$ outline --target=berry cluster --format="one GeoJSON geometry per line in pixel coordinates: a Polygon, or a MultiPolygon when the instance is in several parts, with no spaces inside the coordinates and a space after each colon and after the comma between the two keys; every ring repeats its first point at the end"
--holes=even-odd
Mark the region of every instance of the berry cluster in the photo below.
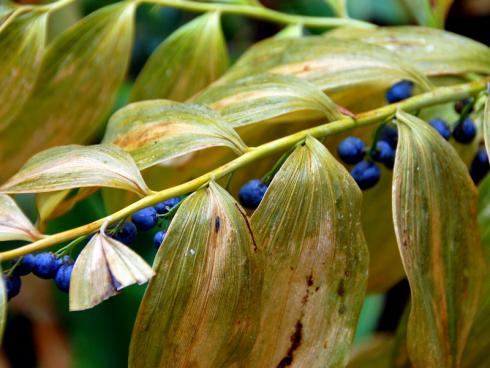
{"type": "Polygon", "coordinates": [[[74,262],[70,257],[66,255],[61,257],[56,256],[53,252],[44,252],[35,255],[31,254],[25,255],[21,259],[14,261],[8,276],[4,276],[4,281],[8,300],[14,297],[20,292],[21,284],[21,276],[25,276],[31,273],[43,279],[54,279],[56,285],[58,289],[66,293],[69,291],[70,280],[74,262]]]}
{"type": "MultiPolygon", "coordinates": [[[[351,171],[352,176],[362,190],[370,189],[380,180],[381,171],[377,163],[382,163],[388,170],[393,168],[398,136],[397,128],[389,125],[384,125],[378,131],[373,145],[369,150],[363,141],[356,137],[348,137],[341,142],[338,147],[338,154],[341,160],[347,164],[354,165],[351,171]],[[365,160],[366,152],[370,157],[365,160]]],[[[428,122],[444,139],[449,140],[452,134],[454,140],[462,144],[467,144],[473,141],[477,133],[476,126],[470,117],[463,117],[455,126],[452,132],[447,123],[441,119],[433,119],[428,122]]],[[[386,98],[389,103],[398,102],[411,96],[413,92],[413,82],[403,80],[390,87],[386,94],[386,98]]],[[[471,175],[477,183],[488,171],[488,159],[485,159],[486,152],[482,149],[477,153],[470,170],[471,175]]],[[[471,107],[471,101],[466,100],[456,103],[455,110],[467,113],[471,107]]]]}

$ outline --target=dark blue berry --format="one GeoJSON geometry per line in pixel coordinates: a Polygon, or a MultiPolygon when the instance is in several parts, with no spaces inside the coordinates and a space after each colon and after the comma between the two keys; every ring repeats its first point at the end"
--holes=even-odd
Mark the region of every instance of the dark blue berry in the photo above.
{"type": "Polygon", "coordinates": [[[149,230],[157,225],[158,219],[156,210],[152,207],[148,207],[136,212],[132,216],[132,221],[136,226],[138,230],[145,231],[149,230]]]}
{"type": "Polygon", "coordinates": [[[239,191],[239,200],[242,205],[250,209],[256,209],[259,205],[267,190],[267,185],[260,180],[254,179],[247,182],[243,185],[239,191]]]}
{"type": "Polygon", "coordinates": [[[124,244],[129,245],[130,245],[135,241],[137,234],[137,230],[136,226],[133,222],[129,221],[125,221],[124,223],[112,237],[117,240],[124,244]]]}
{"type": "Polygon", "coordinates": [[[153,242],[154,246],[158,249],[161,245],[166,235],[166,231],[159,231],[154,235],[153,242]]]}
{"type": "Polygon", "coordinates": [[[394,126],[390,125],[384,125],[379,129],[378,136],[378,140],[384,141],[390,144],[390,146],[394,149],[396,148],[398,140],[398,131],[394,126]]]}
{"type": "Polygon", "coordinates": [[[154,206],[154,207],[158,214],[164,214],[168,213],[170,209],[176,205],[181,201],[181,197],[175,197],[159,203],[154,206]]]}
{"type": "Polygon", "coordinates": [[[451,136],[451,132],[447,124],[444,120],[440,119],[432,119],[428,122],[445,140],[449,140],[450,136],[451,136]]]}
{"type": "MultiPolygon", "coordinates": [[[[28,254],[24,256],[23,256],[19,262],[16,266],[13,273],[19,276],[24,276],[32,272],[35,260],[35,256],[32,254],[28,254]]],[[[18,261],[14,261],[13,264],[14,264],[18,261]]]]}
{"type": "Polygon", "coordinates": [[[378,182],[380,178],[381,172],[379,168],[375,163],[364,160],[354,166],[351,171],[352,176],[358,185],[363,191],[372,187],[378,182]]]}
{"type": "Polygon", "coordinates": [[[489,158],[486,149],[482,147],[478,149],[478,150],[471,164],[470,169],[470,174],[476,185],[486,176],[490,169],[489,158]]]}
{"type": "Polygon", "coordinates": [[[387,168],[392,169],[394,165],[395,151],[389,143],[383,140],[379,140],[376,144],[375,149],[371,153],[373,160],[383,163],[387,168]]]}
{"type": "Polygon", "coordinates": [[[394,103],[403,100],[412,96],[413,90],[413,83],[407,80],[403,80],[396,83],[390,87],[386,94],[386,98],[389,103],[394,103]]]}
{"type": "Polygon", "coordinates": [[[467,118],[456,126],[453,132],[453,136],[456,141],[460,143],[466,144],[471,142],[475,138],[476,134],[476,127],[474,123],[471,118],[467,118]]]}
{"type": "Polygon", "coordinates": [[[345,139],[341,141],[338,147],[338,153],[341,160],[348,164],[355,164],[362,160],[364,156],[365,150],[365,144],[360,138],[350,136],[345,139]]]}
{"type": "Polygon", "coordinates": [[[4,281],[6,290],[7,299],[9,300],[19,294],[21,286],[21,280],[19,276],[17,275],[12,275],[10,276],[3,276],[4,281]]]}
{"type": "Polygon", "coordinates": [[[35,256],[32,272],[37,276],[44,279],[49,279],[54,277],[57,271],[60,266],[60,262],[53,253],[48,252],[44,252],[36,255],[35,256]]]}
{"type": "Polygon", "coordinates": [[[57,271],[54,279],[55,283],[59,290],[60,290],[67,293],[69,292],[70,281],[72,272],[74,265],[71,263],[66,263],[62,265],[61,265],[57,271]]]}

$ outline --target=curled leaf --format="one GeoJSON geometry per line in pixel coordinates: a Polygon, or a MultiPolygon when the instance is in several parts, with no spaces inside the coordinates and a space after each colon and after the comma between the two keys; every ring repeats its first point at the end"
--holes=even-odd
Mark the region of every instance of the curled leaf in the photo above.
{"type": "Polygon", "coordinates": [[[192,96],[221,76],[228,67],[228,56],[225,43],[220,24],[220,15],[216,13],[208,13],[197,18],[181,27],[170,36],[156,49],[147,62],[135,82],[130,99],[134,101],[161,98],[165,98],[177,101],[183,101],[192,96]]]}
{"type": "Polygon", "coordinates": [[[425,74],[430,76],[463,74],[472,72],[490,74],[490,48],[485,45],[468,38],[447,31],[415,26],[403,26],[399,27],[382,27],[361,31],[354,28],[340,28],[327,33],[327,37],[334,37],[340,39],[355,39],[380,46],[399,55],[402,59],[408,61],[425,74]]]}
{"type": "Polygon", "coordinates": [[[408,65],[395,54],[381,47],[356,40],[340,40],[322,37],[305,37],[303,38],[292,38],[270,39],[261,42],[251,47],[223,77],[222,81],[236,80],[247,76],[265,73],[270,73],[295,76],[313,83],[323,90],[328,92],[348,88],[353,88],[370,82],[391,81],[398,79],[411,79],[425,89],[431,89],[431,83],[417,70],[408,65]]]}
{"type": "Polygon", "coordinates": [[[116,146],[107,144],[87,146],[72,145],[56,147],[38,153],[27,162],[16,175],[11,178],[1,187],[0,191],[7,193],[15,193],[48,192],[74,188],[102,186],[129,190],[141,195],[146,195],[149,191],[137,167],[130,155],[116,146]]]}
{"type": "Polygon", "coordinates": [[[84,18],[55,39],[46,50],[32,92],[20,112],[0,136],[0,159],[2,166],[0,181],[12,175],[32,155],[46,148],[62,144],[83,143],[96,132],[102,120],[109,111],[114,101],[120,84],[124,79],[131,49],[135,3],[125,1],[102,8],[84,18]]]}
{"type": "Polygon", "coordinates": [[[323,114],[328,120],[336,120],[342,117],[334,103],[316,86],[293,76],[266,74],[241,79],[223,84],[218,84],[208,89],[198,96],[195,101],[207,105],[220,112],[223,118],[233,127],[238,127],[272,119],[294,112],[300,112],[311,111],[320,112],[320,118],[323,114]]]}
{"type": "Polygon", "coordinates": [[[254,342],[260,308],[260,286],[262,269],[259,264],[252,235],[250,231],[247,218],[231,196],[223,189],[212,182],[209,187],[195,192],[182,203],[171,224],[166,237],[157,254],[154,266],[157,275],[150,282],[140,307],[133,331],[129,359],[129,367],[210,367],[243,367],[254,342]]]}
{"type": "Polygon", "coordinates": [[[215,146],[225,146],[230,148],[237,154],[241,154],[246,150],[246,146],[238,135],[216,112],[203,106],[193,104],[175,103],[165,100],[154,100],[130,104],[117,112],[111,117],[103,142],[110,142],[122,148],[130,153],[136,162],[139,168],[144,169],[175,157],[181,156],[187,153],[215,146]]]}
{"type": "Polygon", "coordinates": [[[251,357],[250,367],[338,367],[346,365],[359,314],[364,298],[367,277],[368,253],[362,230],[360,213],[361,201],[361,192],[345,168],[315,139],[308,138],[305,145],[299,147],[292,153],[274,178],[264,198],[252,217],[251,222],[258,248],[265,260],[265,269],[262,301],[261,324],[251,357]]]}
{"type": "Polygon", "coordinates": [[[15,240],[22,240],[33,241],[39,239],[41,235],[39,233],[10,196],[0,193],[0,241],[15,240]]]}
{"type": "Polygon", "coordinates": [[[404,266],[411,288],[411,308],[408,325],[407,346],[410,359],[415,366],[457,367],[461,365],[463,351],[466,344],[478,303],[484,269],[484,263],[477,220],[477,194],[466,167],[450,144],[425,122],[400,110],[397,114],[399,138],[393,178],[393,216],[398,244],[404,266]]]}
{"type": "Polygon", "coordinates": [[[96,233],[79,255],[75,263],[71,277],[69,297],[70,310],[75,311],[89,309],[116,294],[125,287],[135,284],[141,285],[149,280],[154,274],[152,269],[139,255],[123,244],[109,237],[103,233],[96,233]]]}
{"type": "Polygon", "coordinates": [[[7,26],[0,28],[0,102],[0,131],[5,129],[21,109],[33,87],[38,72],[46,38],[47,22],[48,13],[28,12],[15,17],[7,26]]]}

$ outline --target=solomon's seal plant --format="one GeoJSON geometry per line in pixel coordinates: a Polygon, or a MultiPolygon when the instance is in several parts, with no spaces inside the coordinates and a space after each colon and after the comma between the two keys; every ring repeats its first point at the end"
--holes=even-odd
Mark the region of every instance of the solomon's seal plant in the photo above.
{"type": "Polygon", "coordinates": [[[22,293],[22,278],[29,274],[53,281],[68,296],[70,311],[90,309],[131,285],[148,283],[134,325],[127,364],[133,367],[368,367],[378,358],[388,367],[490,367],[490,288],[486,263],[490,256],[490,186],[488,152],[490,145],[490,49],[476,41],[432,27],[441,27],[450,1],[418,1],[422,6],[408,6],[424,26],[382,27],[348,18],[344,1],[326,0],[340,17],[315,17],[278,13],[253,0],[212,1],[170,0],[123,1],[99,9],[51,40],[46,37],[49,16],[73,0],[62,0],[38,6],[0,2],[0,162],[0,240],[9,243],[0,251],[3,273],[0,302],[0,320],[7,318],[7,301],[22,293]],[[111,114],[106,126],[101,124],[110,110],[127,69],[133,36],[135,11],[143,2],[202,14],[173,33],[152,54],[134,83],[127,104],[111,114]],[[366,295],[383,292],[405,277],[410,285],[411,301],[395,336],[384,336],[382,344],[351,353],[358,320],[366,295]],[[285,30],[250,47],[231,67],[220,18],[230,14],[283,24],[285,30]],[[80,202],[97,196],[109,213],[78,227],[52,231],[50,225],[80,202]],[[23,213],[16,194],[34,193],[37,213],[33,222],[23,213]],[[151,267],[140,254],[139,238],[147,234],[157,250],[151,267]],[[324,33],[304,37],[302,28],[314,28],[324,33]],[[102,141],[94,142],[94,133],[104,130],[102,141]]]}

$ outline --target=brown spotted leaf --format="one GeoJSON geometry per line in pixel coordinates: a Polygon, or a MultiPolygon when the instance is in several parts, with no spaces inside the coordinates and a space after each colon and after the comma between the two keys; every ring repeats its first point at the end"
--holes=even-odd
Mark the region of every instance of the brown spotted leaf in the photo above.
{"type": "Polygon", "coordinates": [[[466,167],[450,144],[425,122],[400,110],[397,114],[399,138],[393,178],[393,216],[398,245],[411,290],[411,310],[408,323],[407,342],[410,359],[416,367],[459,367],[476,310],[480,292],[484,267],[483,255],[480,243],[477,219],[477,192],[466,167]]]}
{"type": "Polygon", "coordinates": [[[209,188],[200,189],[183,202],[171,224],[166,237],[157,254],[154,265],[156,276],[150,282],[140,307],[133,331],[129,357],[129,367],[198,367],[203,368],[226,367],[247,367],[246,360],[255,340],[255,335],[258,322],[261,272],[255,252],[253,237],[250,231],[247,218],[231,196],[223,189],[212,182],[209,188]]]}
{"type": "Polygon", "coordinates": [[[34,241],[40,238],[41,235],[39,233],[10,196],[0,193],[0,241],[15,240],[21,240],[34,241]]]}
{"type": "Polygon", "coordinates": [[[259,251],[265,259],[261,322],[259,331],[251,358],[251,367],[337,367],[346,365],[360,310],[364,299],[367,277],[368,255],[361,224],[361,192],[349,174],[317,140],[308,137],[305,144],[294,151],[274,178],[262,202],[251,218],[252,227],[259,251]]]}
{"type": "Polygon", "coordinates": [[[104,142],[110,142],[122,148],[130,153],[140,168],[144,169],[173,158],[192,152],[215,146],[224,146],[233,150],[235,154],[241,154],[246,150],[246,146],[236,132],[214,111],[204,106],[193,104],[171,102],[167,100],[150,100],[131,104],[121,109],[111,117],[104,138],[104,142]]]}
{"type": "Polygon", "coordinates": [[[75,311],[89,309],[116,294],[125,287],[135,284],[141,285],[149,280],[154,274],[152,269],[140,256],[125,245],[109,237],[103,233],[96,233],[79,255],[75,263],[71,277],[69,297],[70,310],[75,311]]]}
{"type": "Polygon", "coordinates": [[[208,85],[222,75],[228,67],[228,56],[225,43],[220,24],[220,15],[216,13],[207,13],[184,25],[167,38],[155,51],[148,60],[135,82],[130,99],[134,101],[162,98],[178,101],[184,101],[208,85]]]}
{"type": "Polygon", "coordinates": [[[284,115],[288,115],[287,119],[290,119],[290,114],[295,112],[304,119],[305,112],[317,112],[320,119],[325,118],[331,121],[340,119],[342,115],[338,112],[337,107],[319,88],[312,84],[295,77],[284,75],[265,74],[245,78],[223,84],[218,84],[209,88],[195,98],[195,102],[205,104],[220,112],[223,118],[233,127],[238,127],[268,120],[284,119],[284,115]]]}
{"type": "Polygon", "coordinates": [[[129,154],[116,146],[107,144],[87,146],[72,145],[55,147],[38,153],[27,162],[16,175],[11,178],[0,188],[0,192],[13,193],[51,192],[74,188],[103,186],[128,190],[141,195],[148,194],[149,190],[144,181],[135,163],[129,154]]]}
{"type": "Polygon", "coordinates": [[[94,135],[103,119],[110,109],[125,75],[131,49],[135,3],[126,1],[102,8],[84,18],[55,39],[46,50],[32,92],[19,113],[0,136],[0,162],[2,162],[0,182],[10,176],[35,153],[52,146],[63,144],[82,143],[94,135]]]}

